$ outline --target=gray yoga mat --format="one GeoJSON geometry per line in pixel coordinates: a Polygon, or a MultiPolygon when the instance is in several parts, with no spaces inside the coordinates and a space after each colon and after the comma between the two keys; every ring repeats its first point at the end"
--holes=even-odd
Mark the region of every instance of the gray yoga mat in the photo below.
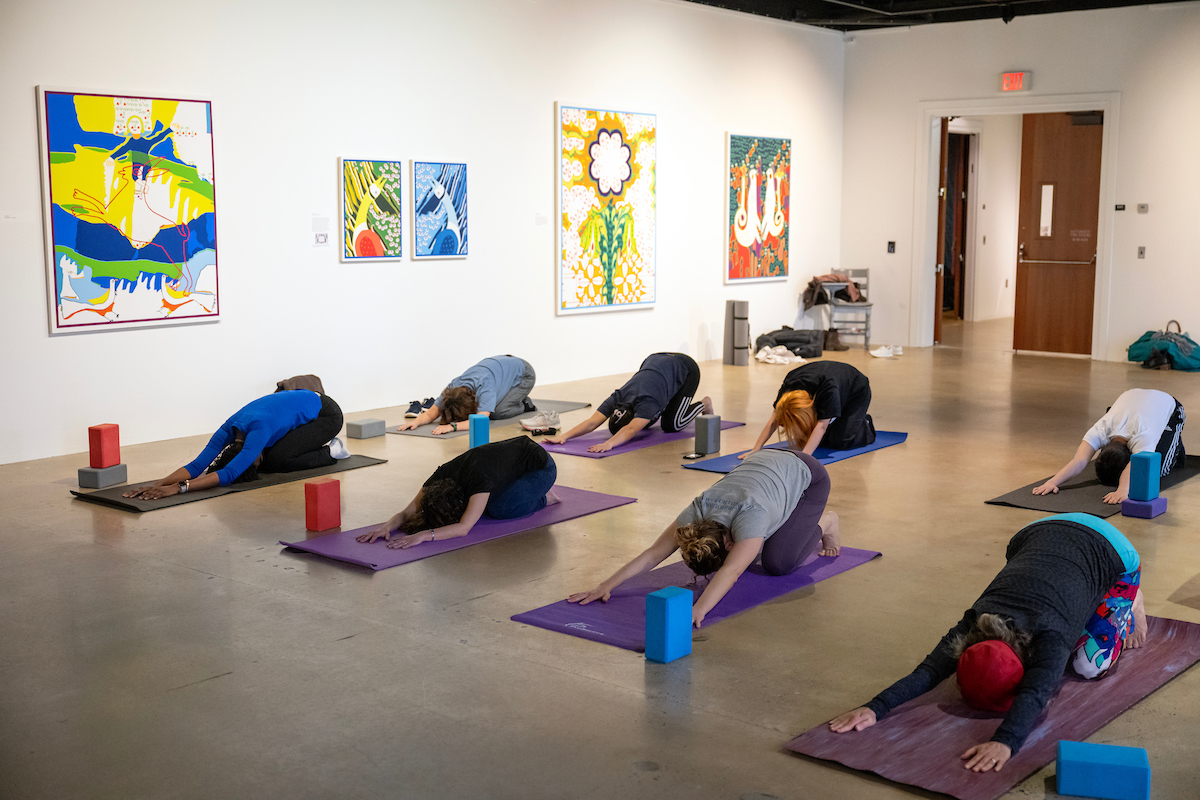
{"type": "Polygon", "coordinates": [[[294,472],[262,474],[258,480],[203,490],[197,490],[156,500],[136,500],[123,497],[124,493],[135,487],[150,485],[151,481],[112,487],[92,492],[70,491],[77,498],[84,501],[136,512],[150,511],[221,496],[231,493],[240,492],[337,473],[387,462],[386,460],[360,455],[352,455],[331,466],[294,472]]]}
{"type": "MultiPolygon", "coordinates": [[[[556,411],[560,414],[584,408],[589,407],[590,403],[567,401],[546,400],[532,399],[536,407],[535,411],[522,413],[516,416],[504,419],[490,419],[490,428],[495,429],[499,427],[518,423],[520,419],[531,417],[539,411],[556,411]]],[[[468,431],[466,424],[460,422],[460,430],[437,436],[431,433],[438,424],[429,424],[413,430],[405,431],[398,430],[399,425],[388,426],[387,433],[428,438],[447,439],[467,435],[468,431]]]]}
{"type": "MultiPolygon", "coordinates": [[[[1050,476],[985,502],[989,504],[1056,513],[1084,512],[1103,518],[1112,516],[1120,512],[1120,505],[1104,504],[1103,497],[1114,489],[1100,484],[1095,474],[1094,463],[1090,463],[1083,472],[1067,483],[1059,487],[1059,492],[1039,496],[1032,493],[1033,488],[1043,484],[1050,476]]],[[[1200,473],[1200,456],[1188,455],[1185,464],[1160,479],[1160,490],[1168,489],[1200,473]]]]}

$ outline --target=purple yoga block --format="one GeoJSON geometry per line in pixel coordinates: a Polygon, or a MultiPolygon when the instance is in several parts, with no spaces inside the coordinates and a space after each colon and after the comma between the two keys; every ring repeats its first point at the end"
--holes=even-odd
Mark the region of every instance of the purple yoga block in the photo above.
{"type": "Polygon", "coordinates": [[[1156,517],[1166,511],[1167,505],[1167,499],[1161,495],[1149,501],[1142,501],[1130,499],[1124,500],[1121,505],[1121,512],[1123,516],[1149,519],[1156,517]]]}
{"type": "Polygon", "coordinates": [[[1137,501],[1151,501],[1159,496],[1161,465],[1161,454],[1155,451],[1134,453],[1129,464],[1130,472],[1129,499],[1137,501]]]}
{"type": "Polygon", "coordinates": [[[691,639],[693,591],[676,586],[671,586],[646,595],[646,621],[645,654],[647,659],[662,663],[668,663],[691,653],[692,647],[691,639]]]}

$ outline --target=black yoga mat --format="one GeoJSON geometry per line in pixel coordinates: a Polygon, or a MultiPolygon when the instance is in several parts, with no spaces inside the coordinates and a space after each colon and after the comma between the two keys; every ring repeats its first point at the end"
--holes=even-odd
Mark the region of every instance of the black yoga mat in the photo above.
{"type": "MultiPolygon", "coordinates": [[[[1084,512],[1103,518],[1111,517],[1121,511],[1120,505],[1104,504],[1103,497],[1114,489],[1100,484],[1095,474],[1094,463],[1090,463],[1083,472],[1067,483],[1059,487],[1059,492],[1039,496],[1032,493],[1033,488],[1041,485],[1052,475],[1016,490],[987,501],[987,504],[998,505],[1056,513],[1084,512]]],[[[1168,489],[1200,473],[1200,456],[1188,455],[1184,464],[1160,479],[1160,490],[1168,489]]]]}
{"type": "Polygon", "coordinates": [[[294,472],[262,474],[258,480],[203,490],[196,490],[156,500],[136,500],[123,497],[124,493],[135,487],[149,485],[152,481],[107,488],[92,492],[70,491],[80,500],[136,512],[150,511],[221,496],[226,494],[251,490],[279,484],[302,480],[384,463],[386,460],[360,455],[352,455],[331,466],[294,472]]]}
{"type": "MultiPolygon", "coordinates": [[[[592,404],[580,402],[531,399],[536,407],[536,411],[522,412],[516,416],[503,419],[490,419],[490,428],[494,429],[503,426],[518,423],[520,419],[532,417],[539,411],[556,411],[561,414],[590,406],[592,404]]],[[[413,430],[402,431],[398,430],[399,424],[387,427],[387,433],[428,438],[447,439],[468,435],[468,426],[464,423],[459,423],[460,431],[435,436],[431,433],[438,423],[425,425],[413,430]]]]}

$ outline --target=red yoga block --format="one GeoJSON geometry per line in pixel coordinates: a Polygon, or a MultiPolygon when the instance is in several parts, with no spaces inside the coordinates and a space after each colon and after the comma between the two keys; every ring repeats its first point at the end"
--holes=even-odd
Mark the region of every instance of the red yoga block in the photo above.
{"type": "Polygon", "coordinates": [[[340,480],[329,480],[318,482],[305,483],[306,527],[308,531],[321,532],[340,527],[341,523],[340,494],[340,480]]]}
{"type": "Polygon", "coordinates": [[[102,469],[120,464],[119,426],[115,424],[101,424],[88,428],[89,440],[90,467],[94,469],[102,469]]]}

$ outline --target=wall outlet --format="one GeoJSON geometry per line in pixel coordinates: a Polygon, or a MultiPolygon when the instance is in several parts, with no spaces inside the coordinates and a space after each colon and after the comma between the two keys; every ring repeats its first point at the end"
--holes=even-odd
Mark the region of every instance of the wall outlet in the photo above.
{"type": "Polygon", "coordinates": [[[1145,259],[1145,254],[1146,248],[1143,246],[1139,246],[1138,249],[1138,256],[1137,254],[1138,259],[1145,259]]]}
{"type": "Polygon", "coordinates": [[[887,252],[894,254],[895,252],[895,245],[896,245],[895,241],[888,241],[887,246],[887,252]]]}

